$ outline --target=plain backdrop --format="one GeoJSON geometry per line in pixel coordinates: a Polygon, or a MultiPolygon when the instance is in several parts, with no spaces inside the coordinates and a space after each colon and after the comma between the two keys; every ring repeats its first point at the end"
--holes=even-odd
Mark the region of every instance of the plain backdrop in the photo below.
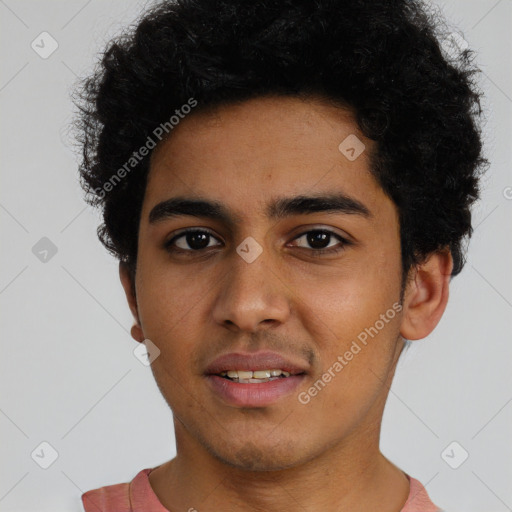
{"type": "MultiPolygon", "coordinates": [[[[77,177],[77,158],[70,146],[69,124],[74,112],[69,95],[77,78],[88,74],[107,40],[138,17],[146,2],[119,0],[18,1],[0,0],[1,52],[0,97],[1,224],[0,301],[1,320],[0,394],[0,511],[81,512],[80,493],[100,486],[129,481],[142,469],[155,466],[175,456],[172,415],[157,388],[150,370],[132,354],[137,345],[128,334],[132,321],[119,281],[117,263],[102,247],[94,234],[100,217],[84,205],[77,177]],[[39,53],[52,50],[52,44],[59,47],[45,59],[39,53]],[[44,38],[37,52],[31,45],[44,38]]],[[[485,152],[492,164],[483,182],[483,197],[474,210],[476,227],[464,272],[452,281],[450,303],[440,325],[429,338],[414,343],[400,362],[384,415],[381,444],[385,456],[425,485],[433,501],[449,512],[503,512],[512,510],[512,236],[512,141],[511,0],[448,0],[435,2],[476,53],[481,71],[480,85],[486,96],[485,152]]]]}

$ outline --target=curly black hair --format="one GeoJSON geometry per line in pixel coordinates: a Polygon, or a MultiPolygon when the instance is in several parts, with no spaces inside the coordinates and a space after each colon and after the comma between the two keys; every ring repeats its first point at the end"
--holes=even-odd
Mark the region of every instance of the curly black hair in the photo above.
{"type": "Polygon", "coordinates": [[[450,248],[454,261],[453,277],[464,268],[465,242],[472,234],[470,205],[479,197],[479,176],[489,162],[482,156],[480,91],[473,76],[480,70],[473,65],[474,55],[460,35],[447,33],[444,19],[419,0],[178,0],[158,2],[146,11],[135,24],[109,43],[93,73],[81,82],[75,103],[79,110],[75,124],[83,157],[80,166],[81,183],[88,203],[102,208],[104,222],[98,229],[98,237],[110,252],[135,271],[138,230],[151,152],[143,149],[162,122],[171,136],[170,117],[192,101],[197,105],[193,112],[266,95],[316,97],[352,108],[363,135],[377,142],[371,158],[371,170],[383,189],[398,207],[404,272],[434,251],[450,248]]]}

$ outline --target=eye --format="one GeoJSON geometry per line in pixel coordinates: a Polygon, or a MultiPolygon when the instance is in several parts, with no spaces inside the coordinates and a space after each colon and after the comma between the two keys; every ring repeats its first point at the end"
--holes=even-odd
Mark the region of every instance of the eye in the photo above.
{"type": "MultiPolygon", "coordinates": [[[[181,231],[164,244],[166,251],[173,253],[179,253],[191,255],[212,247],[222,245],[222,243],[212,244],[212,240],[219,240],[210,231],[202,229],[193,228],[181,231]]],[[[314,229],[303,233],[295,238],[294,241],[302,241],[310,247],[299,244],[294,246],[309,250],[313,256],[319,256],[325,254],[335,254],[343,250],[350,242],[346,239],[333,231],[325,229],[314,229]]]]}
{"type": "Polygon", "coordinates": [[[303,233],[293,240],[302,240],[311,247],[302,247],[311,250],[312,255],[316,256],[324,254],[334,254],[339,252],[344,249],[345,246],[350,245],[349,241],[338,234],[332,231],[324,229],[316,229],[303,233]],[[338,240],[337,244],[332,245],[332,242],[336,242],[338,240]]]}
{"type": "Polygon", "coordinates": [[[191,253],[200,251],[213,246],[209,244],[213,239],[217,239],[210,231],[195,228],[182,231],[165,243],[165,248],[170,252],[175,252],[182,253],[186,252],[191,253]]]}

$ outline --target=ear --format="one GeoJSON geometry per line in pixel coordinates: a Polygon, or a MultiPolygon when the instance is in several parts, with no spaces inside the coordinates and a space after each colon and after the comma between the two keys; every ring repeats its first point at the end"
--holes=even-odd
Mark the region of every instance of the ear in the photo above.
{"type": "Polygon", "coordinates": [[[131,329],[131,334],[132,338],[139,342],[143,342],[145,338],[140,322],[136,297],[134,277],[127,264],[123,262],[120,262],[119,267],[119,273],[121,282],[131,311],[134,318],[135,322],[131,329]]]}
{"type": "Polygon", "coordinates": [[[430,254],[426,260],[412,269],[407,282],[404,298],[404,311],[400,333],[402,337],[411,340],[423,339],[432,332],[439,322],[445,310],[449,295],[449,287],[453,265],[453,259],[449,248],[430,254]]]}

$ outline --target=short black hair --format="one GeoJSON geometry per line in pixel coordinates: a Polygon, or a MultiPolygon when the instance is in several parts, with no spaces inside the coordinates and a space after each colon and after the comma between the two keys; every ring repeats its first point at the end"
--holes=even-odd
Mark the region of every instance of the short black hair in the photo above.
{"type": "Polygon", "coordinates": [[[155,3],[134,24],[109,43],[94,71],[79,84],[75,101],[79,109],[75,124],[83,157],[79,168],[87,202],[102,209],[104,223],[98,228],[98,236],[107,249],[134,272],[136,264],[139,221],[151,151],[143,151],[159,126],[172,136],[171,116],[176,117],[184,105],[194,105],[193,112],[265,96],[317,97],[353,109],[361,132],[377,143],[371,157],[371,171],[386,194],[396,203],[399,215],[403,272],[433,252],[449,248],[454,260],[453,276],[460,272],[464,264],[465,242],[472,234],[470,206],[479,196],[479,176],[488,163],[482,154],[480,93],[475,80],[474,53],[457,33],[440,35],[446,22],[420,0],[178,0],[155,3]]]}

